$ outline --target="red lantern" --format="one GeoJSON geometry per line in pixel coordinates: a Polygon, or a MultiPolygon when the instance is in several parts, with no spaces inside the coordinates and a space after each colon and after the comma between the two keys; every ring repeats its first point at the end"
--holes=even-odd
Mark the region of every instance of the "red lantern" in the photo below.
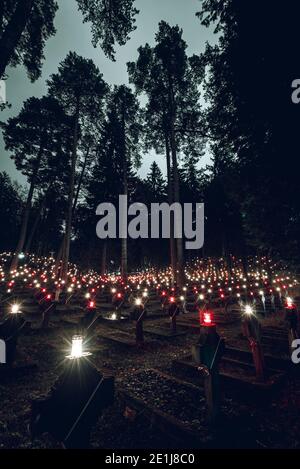
{"type": "Polygon", "coordinates": [[[213,319],[213,312],[211,311],[206,310],[201,312],[200,320],[201,326],[209,327],[215,325],[213,319]]]}
{"type": "Polygon", "coordinates": [[[286,304],[285,308],[291,310],[295,309],[295,305],[292,299],[293,298],[287,297],[286,300],[286,304]]]}
{"type": "Polygon", "coordinates": [[[95,302],[94,301],[90,301],[88,306],[90,309],[94,309],[95,307],[95,302]]]}

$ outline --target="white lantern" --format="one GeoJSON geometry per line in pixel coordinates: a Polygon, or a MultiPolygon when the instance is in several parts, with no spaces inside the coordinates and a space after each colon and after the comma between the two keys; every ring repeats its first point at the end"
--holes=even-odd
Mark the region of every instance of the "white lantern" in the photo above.
{"type": "Polygon", "coordinates": [[[253,309],[250,305],[246,305],[245,307],[245,311],[244,309],[246,315],[249,316],[251,316],[253,313],[253,309]]]}
{"type": "Polygon", "coordinates": [[[14,314],[19,314],[21,313],[20,308],[21,307],[17,304],[13,304],[11,309],[11,313],[14,314]]]}
{"type": "Polygon", "coordinates": [[[67,358],[72,359],[78,359],[82,357],[85,357],[91,354],[87,352],[83,352],[83,337],[80,335],[74,335],[72,339],[71,354],[72,355],[67,356],[67,358]]]}

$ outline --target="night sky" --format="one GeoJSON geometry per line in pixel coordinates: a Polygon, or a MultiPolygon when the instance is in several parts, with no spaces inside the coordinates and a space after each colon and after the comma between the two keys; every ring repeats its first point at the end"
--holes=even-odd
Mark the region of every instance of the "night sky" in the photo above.
{"type": "MultiPolygon", "coordinates": [[[[91,44],[90,24],[82,24],[82,16],[77,10],[77,5],[74,0],[58,0],[59,8],[55,23],[57,31],[56,36],[47,41],[42,77],[35,83],[30,82],[23,67],[8,70],[8,79],[6,83],[7,91],[7,99],[12,106],[12,108],[1,113],[0,119],[4,121],[10,116],[18,114],[24,100],[32,96],[41,97],[46,91],[46,81],[51,74],[56,72],[59,64],[71,50],[85,57],[93,60],[103,74],[105,80],[110,84],[117,84],[128,83],[126,62],[137,59],[137,48],[147,42],[153,45],[159,21],[164,20],[173,25],[178,24],[183,30],[183,36],[189,47],[188,54],[199,54],[204,48],[206,41],[214,42],[214,34],[201,25],[199,19],[195,17],[195,13],[201,9],[201,0],[136,0],[136,6],[140,11],[137,21],[137,30],[131,34],[131,39],[125,46],[117,48],[116,63],[106,58],[99,47],[95,49],[91,44]]],[[[4,148],[1,134],[0,139],[0,171],[6,170],[12,177],[24,184],[24,179],[15,168],[4,148]]],[[[145,175],[154,158],[164,171],[164,158],[153,154],[145,156],[141,176],[145,175]]],[[[202,159],[202,164],[206,165],[209,159],[208,155],[202,159]]]]}

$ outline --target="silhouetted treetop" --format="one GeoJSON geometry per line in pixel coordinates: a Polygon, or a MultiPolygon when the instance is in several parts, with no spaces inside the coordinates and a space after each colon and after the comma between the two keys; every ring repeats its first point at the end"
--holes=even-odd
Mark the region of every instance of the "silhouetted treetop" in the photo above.
{"type": "Polygon", "coordinates": [[[135,17],[139,12],[134,6],[135,0],[77,0],[79,9],[83,14],[85,22],[91,22],[93,41],[94,48],[99,45],[108,57],[114,60],[115,48],[116,44],[122,45],[126,44],[130,34],[136,29],[135,22],[135,17]]]}
{"type": "Polygon", "coordinates": [[[54,20],[58,5],[55,0],[22,0],[16,1],[6,0],[2,0],[0,7],[0,48],[1,52],[0,61],[0,78],[5,72],[7,65],[15,66],[19,64],[23,64],[27,71],[29,78],[33,81],[40,77],[41,73],[42,63],[44,56],[43,52],[46,41],[57,32],[54,26],[54,20]]]}

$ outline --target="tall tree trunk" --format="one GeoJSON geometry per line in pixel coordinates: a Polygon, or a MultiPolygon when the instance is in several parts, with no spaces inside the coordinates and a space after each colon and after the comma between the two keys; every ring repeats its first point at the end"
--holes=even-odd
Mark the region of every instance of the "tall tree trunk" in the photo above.
{"type": "MultiPolygon", "coordinates": [[[[122,110],[122,147],[123,179],[123,191],[124,195],[128,197],[128,179],[127,175],[128,169],[127,158],[126,141],[125,114],[126,110],[126,106],[123,101],[122,110]]],[[[127,236],[121,239],[121,276],[124,282],[128,281],[127,280],[128,274],[128,241],[127,236]]]]}
{"type": "Polygon", "coordinates": [[[0,79],[2,78],[5,72],[6,68],[9,64],[12,57],[20,41],[23,32],[30,17],[30,14],[35,0],[19,0],[10,21],[7,25],[4,31],[0,40],[0,79]]]}
{"type": "Polygon", "coordinates": [[[61,275],[62,280],[67,281],[68,268],[70,249],[70,245],[72,228],[73,208],[74,193],[75,185],[75,176],[77,156],[78,139],[79,125],[79,116],[80,102],[78,98],[76,107],[74,127],[73,146],[71,160],[71,168],[70,181],[68,203],[66,222],[65,240],[63,253],[61,275]]]}
{"type": "Polygon", "coordinates": [[[103,243],[102,251],[100,275],[104,275],[106,274],[107,256],[107,245],[108,241],[106,240],[104,240],[103,243]]]}
{"type": "Polygon", "coordinates": [[[0,31],[4,30],[3,29],[3,25],[4,9],[4,3],[2,0],[0,3],[0,31]]]}
{"type": "MultiPolygon", "coordinates": [[[[179,174],[178,172],[177,151],[177,146],[175,134],[176,108],[175,96],[174,93],[173,80],[171,75],[169,75],[169,93],[170,115],[170,143],[172,159],[173,174],[174,196],[174,202],[180,203],[179,174]]],[[[176,239],[177,255],[177,264],[176,268],[177,278],[177,283],[180,288],[182,288],[185,281],[184,264],[183,237],[176,239]]],[[[178,227],[179,220],[176,219],[175,222],[178,227]]]]}
{"type": "Polygon", "coordinates": [[[221,251],[221,257],[225,259],[226,259],[227,255],[227,239],[225,229],[225,222],[223,221],[221,221],[221,244],[222,242],[221,251]]]}
{"type": "Polygon", "coordinates": [[[38,210],[38,212],[31,230],[26,242],[25,248],[25,252],[29,253],[31,249],[32,242],[40,221],[42,213],[43,208],[41,205],[38,210]]]}
{"type": "MultiPolygon", "coordinates": [[[[121,239],[121,274],[122,278],[125,282],[127,281],[128,271],[128,241],[127,237],[121,239]]],[[[127,165],[126,152],[123,159],[123,192],[125,196],[128,196],[128,189],[127,170],[128,170],[127,165]]]]}
{"type": "Polygon", "coordinates": [[[37,256],[40,257],[41,257],[42,253],[42,242],[39,242],[37,250],[37,256]]]}
{"type": "MultiPolygon", "coordinates": [[[[180,202],[179,176],[178,170],[176,144],[173,132],[172,131],[171,142],[172,164],[173,173],[174,195],[174,202],[180,202]]],[[[177,263],[176,267],[177,277],[177,284],[181,289],[184,285],[185,280],[184,265],[183,237],[176,239],[177,255],[177,263]]],[[[175,222],[178,225],[181,221],[176,219],[175,222]]]]}
{"type": "Polygon", "coordinates": [[[31,180],[30,187],[27,198],[25,208],[18,242],[13,260],[10,269],[13,270],[17,269],[19,260],[19,256],[23,250],[26,238],[27,230],[32,201],[33,196],[37,180],[38,173],[44,148],[42,143],[41,143],[39,151],[36,162],[35,161],[33,173],[31,180]]]}
{"type": "MultiPolygon", "coordinates": [[[[176,256],[176,246],[174,236],[174,218],[172,213],[170,221],[171,225],[170,229],[171,233],[170,238],[170,257],[172,273],[172,281],[174,285],[176,278],[176,263],[177,265],[176,256]]],[[[166,156],[167,168],[168,190],[168,200],[170,206],[174,201],[173,190],[172,173],[171,168],[170,147],[169,143],[168,136],[165,137],[166,147],[166,156]]]]}
{"type": "MultiPolygon", "coordinates": [[[[173,86],[172,78],[173,77],[169,76],[169,88],[170,110],[171,115],[170,124],[170,143],[172,159],[173,178],[174,196],[174,202],[180,203],[180,195],[179,178],[177,156],[177,147],[175,133],[176,107],[173,86]]],[[[181,289],[184,285],[185,280],[184,265],[184,259],[183,240],[182,236],[176,239],[177,255],[177,264],[176,268],[177,278],[177,284],[181,289]]],[[[178,224],[179,220],[175,219],[175,223],[178,224]]]]}
{"type": "Polygon", "coordinates": [[[62,257],[64,246],[65,235],[64,235],[62,240],[58,251],[57,254],[55,262],[54,270],[53,272],[56,278],[58,275],[58,274],[62,257]]]}
{"type": "Polygon", "coordinates": [[[25,252],[30,252],[31,247],[34,236],[41,218],[42,213],[46,205],[47,195],[53,185],[53,181],[52,181],[43,195],[43,197],[39,205],[38,209],[38,213],[36,217],[33,225],[25,245],[25,252]]]}
{"type": "Polygon", "coordinates": [[[87,163],[90,151],[90,146],[89,146],[86,152],[82,169],[78,183],[76,193],[74,200],[73,207],[73,215],[74,215],[77,205],[81,189],[87,165],[87,163]]]}
{"type": "MultiPolygon", "coordinates": [[[[89,147],[85,156],[84,164],[81,172],[75,196],[72,208],[72,219],[73,217],[76,209],[83,180],[85,173],[88,158],[90,150],[90,147],[89,147]]],[[[65,247],[66,237],[66,233],[65,233],[61,242],[60,247],[58,251],[55,264],[54,271],[55,276],[57,276],[60,265],[60,262],[62,258],[65,247]]]]}

